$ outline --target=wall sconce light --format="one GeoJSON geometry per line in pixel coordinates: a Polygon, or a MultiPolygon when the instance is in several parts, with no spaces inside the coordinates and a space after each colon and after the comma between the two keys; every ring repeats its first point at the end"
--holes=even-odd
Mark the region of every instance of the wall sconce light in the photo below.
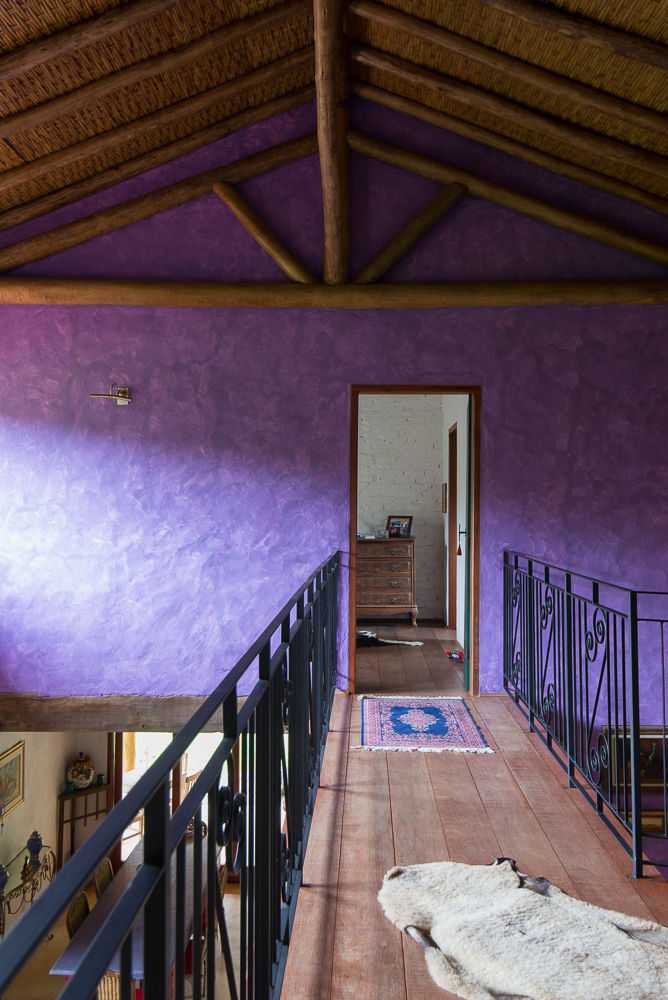
{"type": "Polygon", "coordinates": [[[460,524],[458,524],[458,538],[459,542],[456,554],[457,556],[461,556],[462,554],[461,539],[461,535],[467,535],[468,533],[466,529],[461,529],[460,524]]]}
{"type": "Polygon", "coordinates": [[[97,398],[110,398],[115,399],[118,405],[128,405],[132,400],[129,388],[119,386],[114,382],[112,382],[109,393],[91,393],[90,396],[97,398]]]}

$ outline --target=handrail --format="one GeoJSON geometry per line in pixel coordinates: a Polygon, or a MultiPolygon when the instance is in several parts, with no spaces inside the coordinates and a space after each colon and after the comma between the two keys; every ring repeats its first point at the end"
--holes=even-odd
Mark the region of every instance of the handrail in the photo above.
{"type": "Polygon", "coordinates": [[[609,588],[623,592],[628,592],[631,588],[623,585],[601,580],[601,579],[576,570],[564,568],[545,559],[522,552],[506,549],[504,552],[504,557],[510,557],[528,561],[534,565],[542,566],[551,571],[563,574],[567,574],[573,577],[609,588]]]}
{"type": "Polygon", "coordinates": [[[504,554],[504,687],[527,716],[531,731],[537,733],[551,750],[558,746],[557,758],[567,771],[570,787],[579,787],[632,857],[634,875],[640,877],[647,862],[668,868],[668,746],[664,631],[668,626],[668,592],[635,590],[550,564],[545,560],[507,549],[504,554]],[[643,599],[654,599],[646,611],[640,609],[643,599]],[[660,754],[652,751],[652,746],[662,748],[660,754]]]}
{"type": "MultiPolygon", "coordinates": [[[[49,931],[74,896],[87,883],[100,860],[109,853],[141,809],[145,807],[145,851],[162,860],[155,866],[149,857],[108,921],[96,959],[87,960],[61,993],[62,997],[85,997],[91,993],[109,961],[127,937],[133,919],[153,894],[188,826],[208,795],[210,819],[217,820],[216,808],[220,771],[242,738],[252,759],[243,766],[255,769],[254,754],[269,740],[264,754],[271,773],[266,779],[272,796],[287,796],[288,764],[281,773],[280,753],[285,758],[283,717],[287,715],[291,689],[295,687],[294,702],[307,707],[307,714],[291,721],[288,738],[303,749],[307,742],[311,747],[310,759],[297,776],[290,775],[290,783],[306,782],[305,790],[295,795],[307,810],[304,818],[292,821],[307,837],[315,792],[336,679],[338,553],[332,554],[307,578],[173,739],[152,766],[103,820],[0,944],[0,994],[30,958],[35,946],[49,931]],[[220,709],[223,738],[171,819],[160,814],[167,808],[167,786],[172,772],[195,737],[220,709]],[[259,675],[249,695],[240,703],[237,697],[237,684],[251,666],[259,662],[259,675]],[[276,732],[249,735],[257,713],[271,711],[276,732]],[[280,631],[280,641],[273,653],[270,645],[280,631]]],[[[288,867],[299,869],[305,848],[306,836],[297,844],[289,845],[288,867]]],[[[147,982],[146,1000],[151,999],[151,983],[147,982]]],[[[255,860],[250,855],[245,864],[252,869],[255,860]]],[[[301,878],[290,876],[296,889],[301,878]]],[[[280,831],[266,831],[280,840],[280,831]]],[[[251,783],[261,772],[252,770],[251,783]]],[[[214,887],[208,872],[210,891],[214,887]]]]}

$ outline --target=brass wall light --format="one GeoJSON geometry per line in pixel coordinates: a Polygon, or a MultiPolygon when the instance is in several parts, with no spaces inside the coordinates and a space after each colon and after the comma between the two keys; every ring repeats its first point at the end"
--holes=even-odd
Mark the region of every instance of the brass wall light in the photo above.
{"type": "Polygon", "coordinates": [[[109,393],[91,393],[90,396],[96,398],[110,398],[116,400],[117,405],[128,405],[132,400],[129,388],[127,387],[118,386],[115,382],[112,382],[109,393]]]}

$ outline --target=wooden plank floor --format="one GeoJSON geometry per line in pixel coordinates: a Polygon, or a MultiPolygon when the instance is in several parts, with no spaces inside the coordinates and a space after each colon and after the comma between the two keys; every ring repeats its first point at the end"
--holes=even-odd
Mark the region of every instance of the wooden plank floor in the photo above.
{"type": "MultiPolygon", "coordinates": [[[[386,753],[349,749],[360,742],[360,708],[358,700],[339,692],[336,699],[309,844],[281,1000],[454,1000],[454,996],[438,988],[428,975],[420,948],[386,920],[376,898],[384,873],[395,864],[448,860],[484,865],[497,856],[515,857],[522,871],[546,877],[575,897],[668,924],[668,883],[652,868],[643,880],[629,880],[630,859],[581,794],[565,787],[565,774],[506,695],[466,700],[495,755],[386,753]]],[[[373,627],[379,636],[423,640],[423,647],[386,646],[358,649],[357,670],[359,693],[464,695],[460,666],[443,652],[456,647],[452,633],[444,629],[383,626],[373,627]]]]}

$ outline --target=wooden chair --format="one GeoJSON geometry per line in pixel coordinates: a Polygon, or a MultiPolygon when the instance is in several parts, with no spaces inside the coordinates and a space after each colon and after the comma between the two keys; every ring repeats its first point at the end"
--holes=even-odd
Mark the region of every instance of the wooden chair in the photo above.
{"type": "Polygon", "coordinates": [[[66,913],[66,927],[70,941],[74,935],[90,912],[88,898],[85,892],[80,892],[75,896],[66,913]]]}
{"type": "MultiPolygon", "coordinates": [[[[66,927],[70,941],[90,912],[88,897],[85,892],[80,892],[74,898],[66,914],[66,927]]],[[[95,996],[97,1000],[120,1000],[120,975],[111,971],[107,971],[99,982],[95,996]]],[[[143,993],[133,980],[131,995],[137,1000],[142,1000],[143,993]]],[[[71,976],[67,976],[68,981],[71,976]]]]}
{"type": "Polygon", "coordinates": [[[101,862],[94,874],[94,884],[97,897],[99,899],[105,889],[111,882],[114,875],[112,863],[107,856],[101,862]]]}
{"type": "Polygon", "coordinates": [[[182,797],[184,797],[190,790],[193,785],[201,774],[201,770],[192,774],[188,774],[184,775],[182,785],[182,797]]]}

